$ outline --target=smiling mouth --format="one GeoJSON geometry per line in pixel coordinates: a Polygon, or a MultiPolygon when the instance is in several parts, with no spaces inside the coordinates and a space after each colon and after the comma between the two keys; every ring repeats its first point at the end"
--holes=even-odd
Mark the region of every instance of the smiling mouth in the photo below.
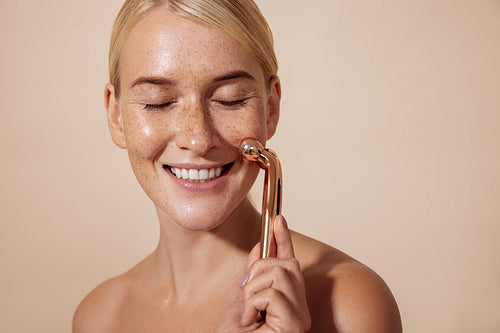
{"type": "Polygon", "coordinates": [[[186,180],[194,182],[208,182],[218,178],[225,174],[233,164],[231,161],[231,163],[215,168],[193,169],[176,168],[168,165],[163,165],[163,168],[171,173],[175,176],[180,179],[186,180]]]}

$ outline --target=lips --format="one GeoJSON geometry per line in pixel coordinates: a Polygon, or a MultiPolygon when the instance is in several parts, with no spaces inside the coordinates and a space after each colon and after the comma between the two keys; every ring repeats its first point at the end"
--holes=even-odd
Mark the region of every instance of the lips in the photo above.
{"type": "Polygon", "coordinates": [[[233,163],[230,163],[225,165],[214,168],[199,168],[201,169],[193,168],[188,168],[190,169],[173,167],[168,165],[163,165],[164,169],[170,172],[175,176],[180,179],[187,180],[193,182],[208,182],[218,178],[227,172],[233,163]]]}

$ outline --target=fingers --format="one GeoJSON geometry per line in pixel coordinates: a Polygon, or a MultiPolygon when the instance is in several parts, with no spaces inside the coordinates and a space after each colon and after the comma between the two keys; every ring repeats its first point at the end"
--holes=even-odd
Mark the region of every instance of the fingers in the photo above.
{"type": "MultiPolygon", "coordinates": [[[[281,272],[286,272],[290,275],[292,284],[296,287],[298,287],[303,284],[303,280],[302,275],[298,261],[295,258],[291,235],[286,222],[283,216],[279,215],[273,221],[274,236],[277,249],[277,259],[271,257],[264,260],[259,260],[259,243],[254,247],[250,253],[248,259],[244,277],[240,286],[243,287],[249,280],[258,275],[262,275],[265,271],[273,271],[273,267],[276,273],[273,277],[274,284],[281,279],[278,278],[281,272]]],[[[262,288],[256,288],[254,292],[259,292],[262,288]]],[[[272,287],[270,285],[266,287],[272,287]]]]}
{"type": "Polygon", "coordinates": [[[244,327],[250,325],[258,321],[259,314],[263,311],[266,311],[266,323],[271,323],[274,328],[285,328],[284,326],[292,324],[293,326],[294,319],[297,315],[284,295],[280,291],[270,288],[245,300],[245,307],[242,314],[241,323],[244,327]]]}
{"type": "Polygon", "coordinates": [[[297,274],[298,266],[292,262],[278,263],[271,264],[269,260],[265,260],[267,265],[263,267],[261,265],[251,272],[252,277],[242,289],[243,293],[244,311],[242,317],[242,324],[250,323],[256,320],[260,312],[266,310],[268,315],[277,314],[295,314],[305,300],[303,293],[299,292],[303,287],[302,280],[297,274]],[[287,307],[284,307],[283,302],[285,302],[287,307]],[[269,305],[272,309],[265,308],[269,305]]]}
{"type": "Polygon", "coordinates": [[[304,281],[298,260],[295,258],[291,235],[285,220],[281,215],[273,220],[273,230],[274,234],[272,246],[272,251],[275,256],[260,260],[260,244],[256,244],[249,254],[246,265],[245,274],[240,284],[241,288],[237,298],[231,307],[219,322],[215,332],[253,332],[257,333],[278,332],[306,332],[311,326],[311,320],[306,298],[304,281]],[[261,316],[265,312],[264,318],[261,316]]]}
{"type": "Polygon", "coordinates": [[[260,259],[256,258],[257,253],[252,250],[242,285],[243,297],[243,308],[240,322],[243,327],[259,322],[261,310],[266,312],[265,323],[258,330],[270,328],[274,331],[280,331],[293,332],[298,331],[302,332],[310,326],[310,315],[307,304],[304,281],[298,260],[295,258],[291,235],[285,220],[282,216],[278,216],[273,222],[274,239],[277,255],[273,258],[260,259]]]}
{"type": "Polygon", "coordinates": [[[300,279],[296,276],[296,272],[291,271],[281,266],[277,265],[265,270],[261,269],[262,272],[251,272],[255,274],[246,284],[244,290],[244,298],[247,299],[264,290],[271,288],[279,290],[286,295],[294,295],[296,287],[300,287],[300,279]]]}
{"type": "Polygon", "coordinates": [[[288,282],[292,283],[292,288],[298,287],[303,284],[303,278],[299,263],[295,258],[286,260],[273,258],[269,258],[256,261],[247,271],[248,279],[242,286],[253,284],[247,289],[251,289],[255,293],[269,287],[277,288],[283,286],[288,282]]]}
{"type": "Polygon", "coordinates": [[[295,258],[291,235],[289,230],[285,218],[281,215],[279,215],[275,218],[273,228],[274,226],[274,237],[276,242],[277,252],[277,258],[282,259],[288,259],[295,258]]]}
{"type": "MultiPolygon", "coordinates": [[[[296,259],[286,259],[268,258],[263,260],[259,260],[253,264],[247,273],[248,278],[242,286],[244,295],[245,310],[252,307],[248,301],[255,298],[259,294],[264,297],[266,292],[271,289],[280,292],[288,303],[291,309],[299,313],[303,312],[304,304],[307,304],[305,293],[305,287],[299,263],[296,259]]],[[[265,310],[256,308],[248,311],[254,311],[257,315],[259,310],[265,310]]]]}

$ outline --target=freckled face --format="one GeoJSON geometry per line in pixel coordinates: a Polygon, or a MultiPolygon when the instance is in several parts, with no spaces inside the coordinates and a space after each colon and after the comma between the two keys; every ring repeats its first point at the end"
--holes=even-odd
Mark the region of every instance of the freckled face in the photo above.
{"type": "Polygon", "coordinates": [[[121,92],[115,108],[119,130],[112,130],[113,138],[122,137],[121,146],[127,149],[133,170],[142,187],[155,204],[160,214],[184,227],[195,230],[208,230],[222,223],[247,195],[259,171],[258,167],[242,158],[238,148],[244,138],[256,138],[263,143],[274,133],[277,117],[270,117],[270,103],[276,102],[276,95],[267,89],[263,72],[257,61],[229,36],[213,28],[181,17],[163,8],[157,8],[139,21],[128,37],[123,47],[120,59],[121,92]]]}

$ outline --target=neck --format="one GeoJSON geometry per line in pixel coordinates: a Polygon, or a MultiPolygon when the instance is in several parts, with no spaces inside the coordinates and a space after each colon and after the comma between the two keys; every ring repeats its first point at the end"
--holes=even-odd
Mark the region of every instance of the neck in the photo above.
{"type": "Polygon", "coordinates": [[[221,283],[233,283],[236,279],[239,282],[243,275],[247,256],[252,247],[258,242],[260,231],[260,215],[246,198],[221,225],[210,231],[196,231],[185,229],[158,212],[161,232],[159,244],[153,256],[154,269],[163,285],[168,287],[168,295],[174,295],[179,300],[191,298],[195,295],[201,295],[205,292],[219,288],[221,283]]]}

